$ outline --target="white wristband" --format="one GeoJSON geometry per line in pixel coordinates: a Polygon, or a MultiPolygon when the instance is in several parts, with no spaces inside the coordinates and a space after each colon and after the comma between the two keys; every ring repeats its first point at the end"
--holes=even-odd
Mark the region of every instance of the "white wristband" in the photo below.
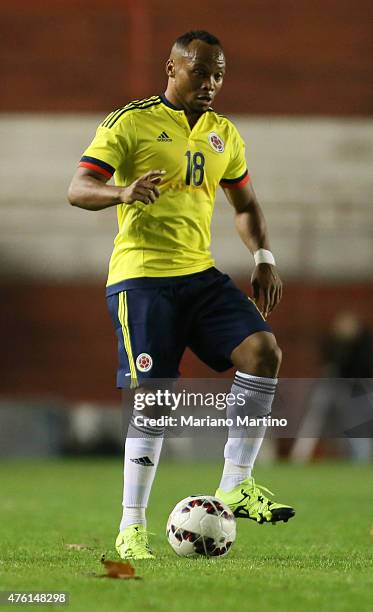
{"type": "Polygon", "coordinates": [[[254,253],[254,257],[255,263],[256,265],[264,263],[267,264],[276,265],[274,257],[271,251],[264,249],[259,249],[254,253]]]}

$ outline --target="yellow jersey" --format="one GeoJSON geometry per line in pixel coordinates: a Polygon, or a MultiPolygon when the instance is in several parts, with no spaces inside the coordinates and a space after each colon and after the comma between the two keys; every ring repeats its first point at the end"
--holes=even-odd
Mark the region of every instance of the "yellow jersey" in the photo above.
{"type": "Polygon", "coordinates": [[[174,277],[203,271],[213,266],[214,262],[210,252],[210,227],[216,192],[219,184],[225,187],[235,188],[246,183],[249,179],[245,156],[245,145],[235,126],[225,117],[210,109],[202,114],[192,129],[183,110],[178,109],[163,96],[154,96],[143,100],[132,102],[108,115],[98,129],[92,142],[85,151],[79,165],[97,171],[109,179],[113,174],[116,185],[127,186],[150,170],[162,169],[167,170],[159,186],[160,196],[156,202],[146,205],[138,201],[129,205],[124,203],[117,206],[118,230],[110,262],[107,285],[109,294],[121,289],[120,284],[128,279],[151,277],[174,277]]]}

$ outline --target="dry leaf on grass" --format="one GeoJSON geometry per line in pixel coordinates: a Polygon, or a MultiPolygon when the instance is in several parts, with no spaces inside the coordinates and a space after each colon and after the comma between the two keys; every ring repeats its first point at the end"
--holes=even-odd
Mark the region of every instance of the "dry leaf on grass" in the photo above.
{"type": "Polygon", "coordinates": [[[103,554],[101,561],[105,567],[107,573],[99,577],[102,577],[120,579],[139,579],[141,578],[135,575],[135,569],[130,562],[121,562],[106,560],[103,554]]]}

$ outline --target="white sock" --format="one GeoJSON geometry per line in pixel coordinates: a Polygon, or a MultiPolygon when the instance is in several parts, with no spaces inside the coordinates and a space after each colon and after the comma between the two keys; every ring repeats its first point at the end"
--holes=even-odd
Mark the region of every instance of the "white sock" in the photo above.
{"type": "MultiPolygon", "coordinates": [[[[219,487],[225,491],[229,491],[251,475],[254,464],[264,438],[266,427],[262,425],[251,431],[251,436],[254,432],[256,437],[249,437],[247,428],[234,426],[229,429],[228,438],[224,451],[225,463],[221,480],[219,487]]],[[[245,401],[244,405],[235,404],[227,409],[227,416],[236,423],[237,416],[249,416],[249,418],[268,416],[270,413],[276,387],[277,379],[261,377],[236,372],[231,392],[236,395],[239,393],[245,395],[245,401]]]]}
{"type": "Polygon", "coordinates": [[[121,531],[130,525],[137,524],[142,524],[146,527],[146,521],[145,508],[141,507],[123,507],[123,514],[122,519],[120,525],[120,531],[121,531]]]}
{"type": "Polygon", "coordinates": [[[248,466],[240,466],[235,464],[229,459],[225,459],[224,467],[219,488],[220,488],[227,492],[231,490],[247,478],[251,476],[252,467],[248,466]]]}
{"type": "Polygon", "coordinates": [[[120,523],[120,531],[132,524],[142,524],[146,525],[146,518],[145,513],[158,464],[163,442],[164,428],[136,427],[131,419],[125,446],[124,476],[123,511],[122,519],[120,523]]]}

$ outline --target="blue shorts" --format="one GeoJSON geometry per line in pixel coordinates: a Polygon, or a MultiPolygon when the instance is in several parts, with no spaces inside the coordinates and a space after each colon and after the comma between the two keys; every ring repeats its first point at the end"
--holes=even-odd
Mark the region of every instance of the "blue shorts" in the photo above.
{"type": "Polygon", "coordinates": [[[145,278],[131,279],[107,288],[107,301],[118,339],[119,365],[117,376],[118,388],[136,387],[146,379],[173,379],[179,377],[179,364],[187,346],[205,363],[217,372],[232,368],[231,353],[246,337],[256,332],[272,331],[253,302],[235,286],[230,277],[214,268],[205,271],[183,276],[163,278],[145,278]]]}

